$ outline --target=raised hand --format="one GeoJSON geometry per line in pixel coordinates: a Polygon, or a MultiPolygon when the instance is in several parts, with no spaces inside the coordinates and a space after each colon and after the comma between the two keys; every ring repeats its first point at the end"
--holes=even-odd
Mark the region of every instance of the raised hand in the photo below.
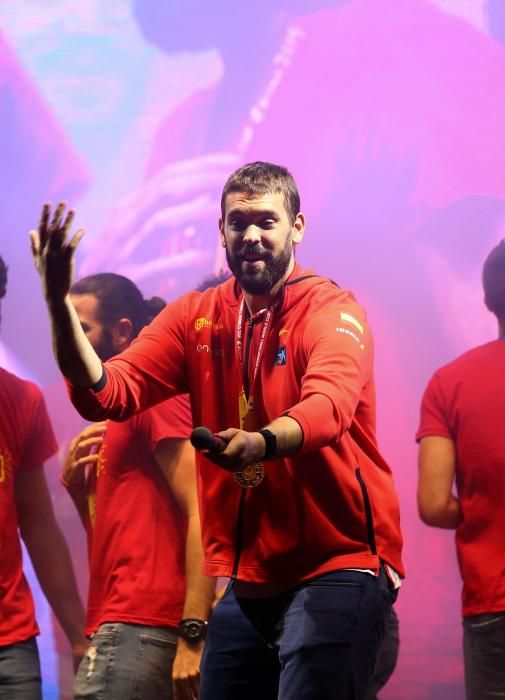
{"type": "Polygon", "coordinates": [[[73,210],[68,210],[65,216],[65,202],[60,202],[57,206],[51,219],[51,207],[49,203],[44,204],[38,229],[30,231],[31,247],[35,265],[41,277],[45,297],[48,304],[63,301],[69,292],[72,283],[75,251],[84,233],[82,228],[78,229],[71,239],[67,241],[74,215],[73,210]]]}

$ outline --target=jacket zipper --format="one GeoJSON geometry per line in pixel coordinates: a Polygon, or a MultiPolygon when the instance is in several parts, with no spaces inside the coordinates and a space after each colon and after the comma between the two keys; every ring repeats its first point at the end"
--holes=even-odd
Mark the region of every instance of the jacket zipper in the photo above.
{"type": "Polygon", "coordinates": [[[369,546],[372,554],[377,555],[377,550],[373,522],[371,505],[369,496],[365,482],[359,468],[355,468],[356,477],[360,486],[364,504],[366,523],[367,534],[369,546]]]}
{"type": "MultiPolygon", "coordinates": [[[[231,576],[232,579],[236,579],[240,560],[243,542],[245,498],[247,489],[241,489],[239,504],[237,513],[236,530],[236,545],[235,556],[231,576]]],[[[244,356],[243,373],[242,379],[245,396],[247,401],[249,400],[249,358],[254,326],[254,321],[249,318],[247,337],[244,356]]]]}

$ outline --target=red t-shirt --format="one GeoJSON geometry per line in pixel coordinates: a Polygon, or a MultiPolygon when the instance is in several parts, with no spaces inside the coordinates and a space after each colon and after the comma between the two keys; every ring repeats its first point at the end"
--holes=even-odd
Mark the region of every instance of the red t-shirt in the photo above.
{"type": "Polygon", "coordinates": [[[21,642],[39,633],[35,619],[32,595],[22,569],[22,554],[18,531],[18,518],[15,499],[15,479],[20,470],[38,468],[58,450],[41,391],[34,384],[21,379],[0,368],[0,646],[21,642]]]}
{"type": "Polygon", "coordinates": [[[122,423],[109,421],[95,474],[96,495],[94,525],[88,524],[90,576],[86,631],[89,636],[104,622],[122,622],[158,626],[176,626],[182,616],[185,593],[185,540],[187,523],[172,494],[154,455],[159,442],[169,438],[188,438],[192,428],[188,397],[182,396],[171,399],[122,423]]]}
{"type": "Polygon", "coordinates": [[[505,341],[498,340],[471,350],[436,372],[428,385],[422,402],[420,426],[417,435],[418,440],[427,436],[440,436],[452,439],[456,447],[456,480],[462,516],[462,520],[456,531],[457,552],[463,583],[462,607],[464,616],[505,610],[505,558],[504,553],[505,507],[505,341]]]}

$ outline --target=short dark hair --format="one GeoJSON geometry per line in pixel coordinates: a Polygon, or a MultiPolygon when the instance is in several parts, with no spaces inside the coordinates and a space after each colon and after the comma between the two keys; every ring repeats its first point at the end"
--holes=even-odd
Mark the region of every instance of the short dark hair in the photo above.
{"type": "Polygon", "coordinates": [[[485,302],[489,310],[495,314],[500,321],[505,322],[505,239],[502,239],[500,243],[492,249],[485,261],[482,274],[483,284],[485,295],[485,302]]]}
{"type": "Polygon", "coordinates": [[[0,255],[0,300],[6,295],[7,279],[7,273],[8,269],[2,257],[0,255]]]}
{"type": "Polygon", "coordinates": [[[122,318],[128,318],[132,324],[132,339],[136,337],[142,329],[146,325],[166,306],[166,302],[159,297],[153,297],[147,301],[135,284],[127,278],[121,275],[113,273],[100,273],[82,278],[71,287],[70,293],[76,295],[90,294],[98,299],[98,315],[100,322],[109,328],[117,321],[122,318]]]}
{"type": "Polygon", "coordinates": [[[257,161],[245,165],[238,169],[228,178],[223,190],[221,200],[221,212],[223,220],[225,216],[225,204],[226,196],[233,192],[243,192],[249,196],[262,195],[275,192],[283,194],[287,213],[291,224],[293,224],[300,210],[300,197],[296,183],[292,175],[285,167],[266,162],[257,161]]]}

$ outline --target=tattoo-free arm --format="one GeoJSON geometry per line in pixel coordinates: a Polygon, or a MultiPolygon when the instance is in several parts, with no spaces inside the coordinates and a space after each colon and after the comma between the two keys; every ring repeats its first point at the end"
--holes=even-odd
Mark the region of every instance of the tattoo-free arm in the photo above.
{"type": "Polygon", "coordinates": [[[89,342],[81,326],[79,319],[68,294],[62,301],[47,300],[47,306],[49,313],[52,334],[53,352],[63,376],[75,387],[90,387],[94,385],[101,379],[103,371],[102,363],[89,342]]]}
{"type": "Polygon", "coordinates": [[[21,469],[16,476],[15,497],[21,535],[25,543],[41,587],[72,647],[75,661],[84,651],[86,645],[84,637],[85,614],[79,595],[68,548],[54,514],[50,495],[42,468],[21,469]]]}
{"type": "Polygon", "coordinates": [[[288,416],[281,416],[270,423],[266,428],[272,432],[276,437],[276,450],[275,457],[287,457],[296,454],[303,442],[303,433],[299,423],[294,419],[288,416]]]}
{"type": "Polygon", "coordinates": [[[31,249],[35,265],[39,273],[51,323],[54,353],[62,373],[76,387],[90,387],[97,383],[102,375],[102,365],[82,330],[77,314],[70,300],[69,293],[73,277],[75,252],[84,232],[81,228],[67,241],[74,215],[70,209],[65,216],[65,204],[60,202],[55,209],[52,218],[50,204],[44,204],[38,229],[30,231],[31,249]]]}
{"type": "MultiPolygon", "coordinates": [[[[185,558],[186,590],[183,618],[196,618],[208,621],[215,593],[215,578],[202,575],[203,555],[202,551],[200,523],[196,487],[196,472],[194,451],[188,440],[176,439],[168,439],[160,442],[157,447],[155,457],[181,510],[187,515],[188,523],[185,558]]],[[[198,696],[200,660],[204,644],[190,645],[180,638],[173,667],[174,699],[185,698],[191,692],[198,696]]]]}
{"type": "Polygon", "coordinates": [[[456,529],[461,519],[461,513],[458,499],[453,495],[452,490],[456,467],[456,451],[454,442],[450,438],[438,436],[429,436],[421,438],[419,452],[419,469],[417,498],[420,517],[427,525],[449,529],[456,529]]]}

